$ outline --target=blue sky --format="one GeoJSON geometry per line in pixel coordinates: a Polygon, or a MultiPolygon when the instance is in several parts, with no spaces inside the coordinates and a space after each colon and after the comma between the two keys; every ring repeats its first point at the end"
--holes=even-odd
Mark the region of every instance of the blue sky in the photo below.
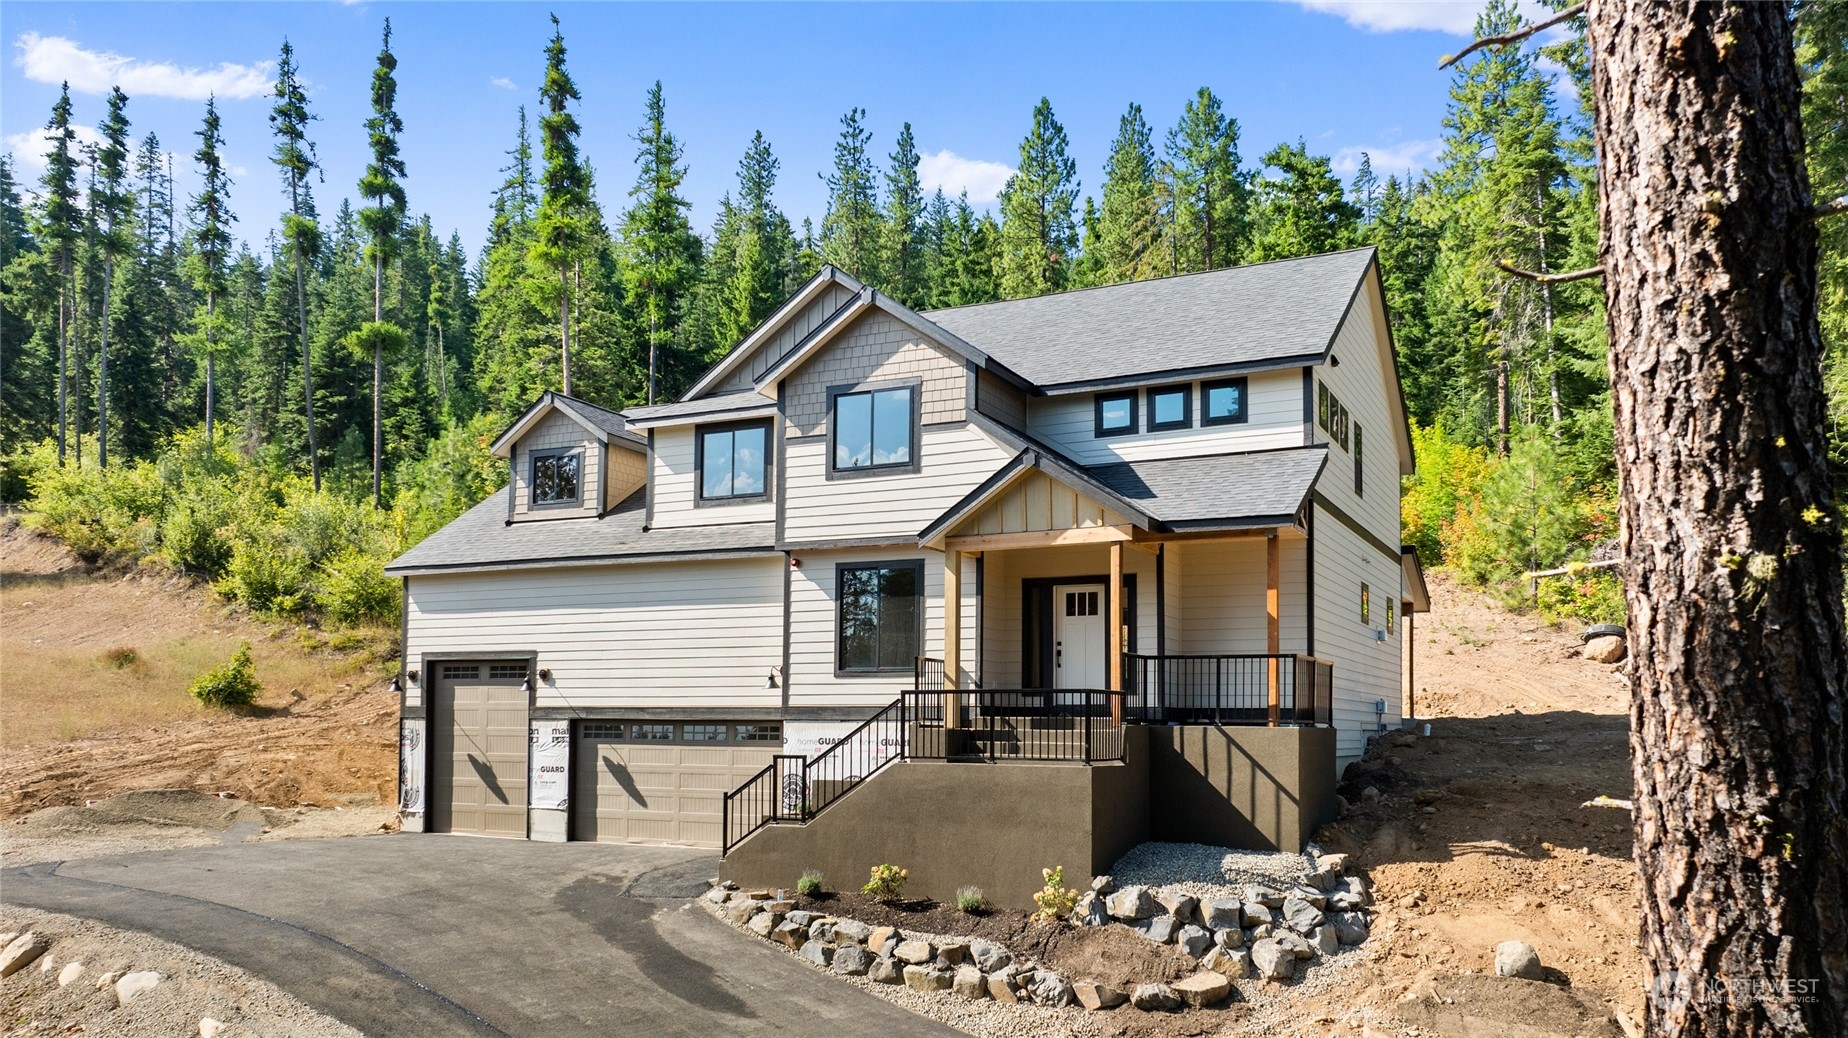
{"type": "MultiPolygon", "coordinates": [[[[839,117],[852,105],[866,108],[882,165],[902,122],[912,122],[929,180],[987,202],[1004,182],[1039,96],[1049,96],[1069,135],[1084,193],[1097,193],[1109,142],[1127,102],[1138,101],[1159,135],[1201,85],[1213,87],[1242,128],[1241,150],[1248,166],[1273,145],[1300,137],[1346,171],[1365,148],[1381,174],[1425,166],[1434,158],[1450,80],[1436,62],[1465,40],[1477,3],[1435,0],[1308,0],[1308,4],[1259,2],[1162,4],[557,3],[581,103],[582,148],[597,170],[600,199],[613,220],[626,204],[645,90],[657,78],[664,82],[670,128],[684,145],[695,226],[705,233],[753,130],[763,130],[783,164],[777,199],[794,220],[820,216],[839,117]]],[[[326,172],[316,191],[325,213],[351,194],[365,161],[363,128],[382,21],[392,18],[411,210],[430,213],[441,234],[457,229],[473,252],[483,240],[489,197],[512,142],[518,105],[534,109],[549,27],[547,5],[490,3],[8,3],[0,11],[7,56],[0,77],[0,134],[23,182],[42,170],[40,128],[64,78],[71,81],[78,123],[95,126],[111,83],[122,82],[137,137],[152,130],[175,155],[182,192],[194,186],[190,160],[207,90],[220,98],[239,234],[255,243],[274,226],[282,195],[270,152],[268,84],[281,38],[292,40],[318,121],[311,130],[326,172]]]]}

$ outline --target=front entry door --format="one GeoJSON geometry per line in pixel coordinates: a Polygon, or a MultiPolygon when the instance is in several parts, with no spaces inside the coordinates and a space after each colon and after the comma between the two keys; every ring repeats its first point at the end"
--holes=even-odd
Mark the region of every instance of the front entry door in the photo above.
{"type": "Polygon", "coordinates": [[[1105,584],[1085,584],[1081,585],[1055,585],[1052,590],[1052,608],[1054,615],[1054,648],[1053,655],[1054,687],[1062,689],[1103,689],[1107,680],[1106,665],[1106,631],[1105,584]]]}

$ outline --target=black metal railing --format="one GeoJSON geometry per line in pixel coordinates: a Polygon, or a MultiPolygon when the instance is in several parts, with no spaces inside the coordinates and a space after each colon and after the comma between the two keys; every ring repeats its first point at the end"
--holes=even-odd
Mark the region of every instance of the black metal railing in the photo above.
{"type": "Polygon", "coordinates": [[[776,822],[806,822],[889,763],[904,757],[906,732],[905,702],[902,698],[885,707],[811,759],[798,755],[777,755],[771,764],[724,797],[722,812],[722,855],[763,826],[776,822]]]}
{"type": "Polygon", "coordinates": [[[907,720],[906,756],[918,759],[1004,761],[1063,761],[1087,763],[1123,759],[1123,694],[1101,690],[1027,689],[971,689],[956,692],[921,690],[901,694],[907,720]]]}
{"type": "Polygon", "coordinates": [[[1327,661],[1299,654],[1125,655],[1124,679],[1129,711],[1135,720],[1153,723],[1207,723],[1219,725],[1268,725],[1319,726],[1332,724],[1332,665],[1327,661]]]}
{"type": "Polygon", "coordinates": [[[940,659],[920,656],[915,658],[914,669],[914,690],[941,689],[945,687],[946,673],[944,660],[940,659]]]}

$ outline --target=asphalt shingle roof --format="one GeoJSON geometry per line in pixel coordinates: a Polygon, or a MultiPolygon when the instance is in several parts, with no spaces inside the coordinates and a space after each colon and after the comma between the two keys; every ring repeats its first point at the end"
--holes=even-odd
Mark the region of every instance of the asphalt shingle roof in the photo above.
{"type": "Polygon", "coordinates": [[[1314,446],[1251,453],[1113,463],[1089,467],[1084,471],[1163,523],[1196,525],[1294,516],[1309,493],[1327,457],[1326,446],[1314,446]]]}
{"type": "Polygon", "coordinates": [[[504,488],[418,544],[385,567],[388,574],[524,565],[645,561],[684,556],[765,553],[774,548],[774,529],[769,523],[644,530],[644,494],[639,490],[602,518],[523,521],[508,525],[508,489],[504,488]]]}
{"type": "Polygon", "coordinates": [[[1008,301],[926,312],[923,316],[984,351],[1022,377],[1044,388],[1125,380],[1167,372],[1248,365],[1321,354],[1332,339],[1374,254],[1372,247],[1350,251],[1008,301]]]}
{"type": "Polygon", "coordinates": [[[626,409],[622,415],[632,421],[641,422],[692,415],[722,414],[738,411],[774,411],[776,402],[753,390],[744,390],[735,392],[714,394],[693,399],[649,406],[639,406],[626,409]]]}

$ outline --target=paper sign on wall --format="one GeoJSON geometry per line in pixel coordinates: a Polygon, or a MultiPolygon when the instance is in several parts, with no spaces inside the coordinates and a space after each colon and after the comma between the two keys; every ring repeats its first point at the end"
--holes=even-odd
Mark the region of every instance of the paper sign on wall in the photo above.
{"type": "Polygon", "coordinates": [[[425,758],[424,745],[425,721],[421,718],[406,718],[401,721],[400,752],[401,756],[400,811],[418,814],[424,810],[425,784],[425,758]]]}
{"type": "Polygon", "coordinates": [[[569,781],[570,721],[538,720],[530,724],[530,807],[545,809],[562,809],[568,806],[569,781]]]}

